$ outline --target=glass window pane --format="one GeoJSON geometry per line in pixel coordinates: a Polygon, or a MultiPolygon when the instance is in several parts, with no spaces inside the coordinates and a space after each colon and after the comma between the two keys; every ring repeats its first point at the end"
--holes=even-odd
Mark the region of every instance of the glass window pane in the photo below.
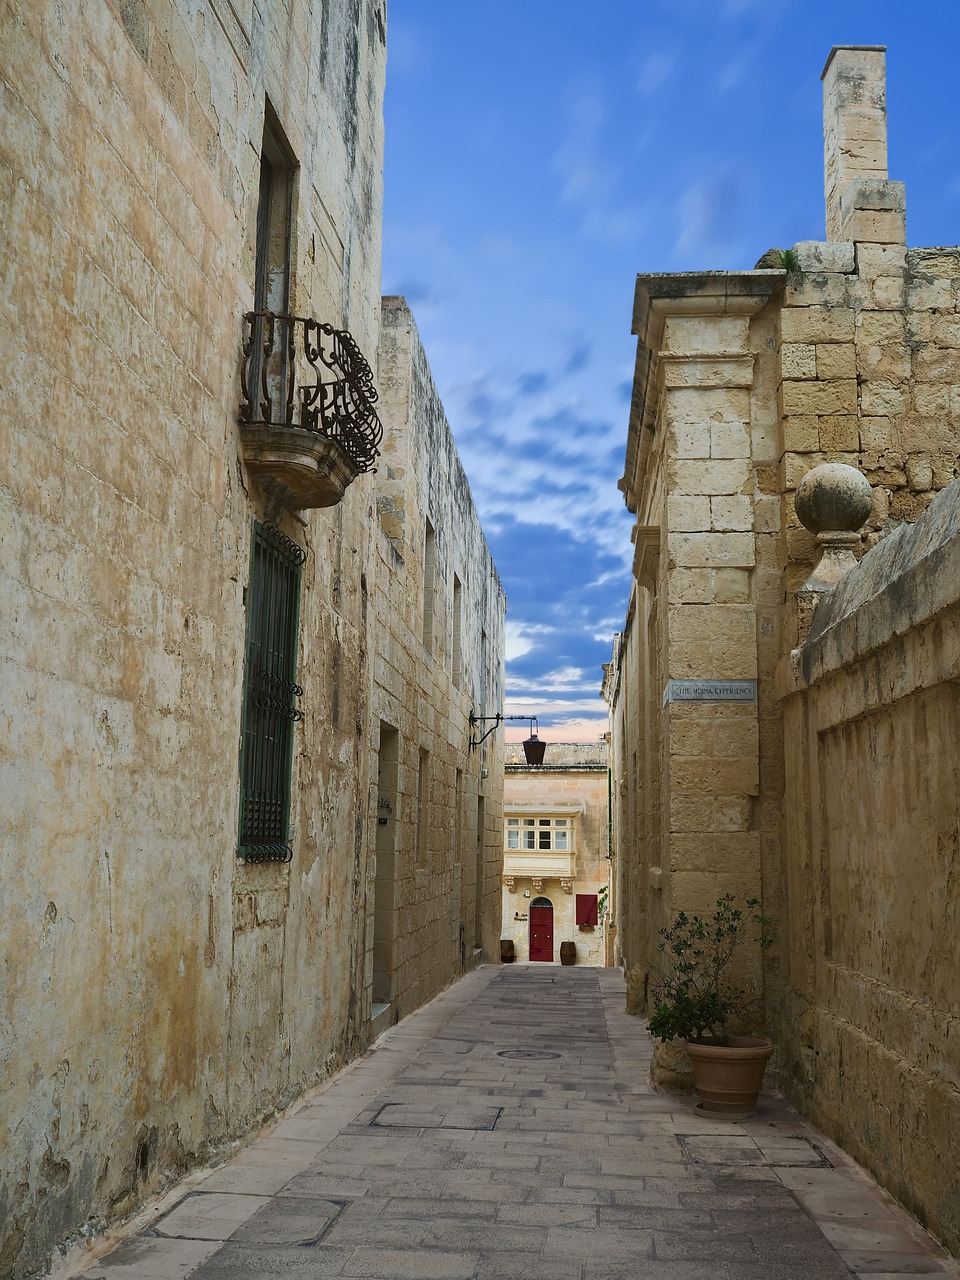
{"type": "Polygon", "coordinates": [[[568,850],[568,832],[564,831],[557,831],[555,834],[555,848],[558,850],[568,850]]]}
{"type": "Polygon", "coordinates": [[[566,819],[556,819],[554,824],[558,827],[566,827],[568,824],[566,819]]]}
{"type": "Polygon", "coordinates": [[[523,831],[523,847],[526,849],[535,849],[535,832],[531,831],[523,831]]]}
{"type": "Polygon", "coordinates": [[[508,831],[507,836],[507,847],[514,850],[519,848],[519,832],[515,831],[508,831]]]}
{"type": "Polygon", "coordinates": [[[515,827],[519,826],[519,818],[507,818],[508,826],[515,827]]]}
{"type": "Polygon", "coordinates": [[[548,818],[540,818],[539,821],[539,825],[542,827],[546,826],[550,826],[552,820],[548,818]]]}
{"type": "Polygon", "coordinates": [[[551,832],[548,830],[539,832],[539,849],[551,849],[551,832]]]}
{"type": "Polygon", "coordinates": [[[532,818],[524,818],[523,823],[524,827],[533,827],[535,824],[535,820],[532,818]]]}

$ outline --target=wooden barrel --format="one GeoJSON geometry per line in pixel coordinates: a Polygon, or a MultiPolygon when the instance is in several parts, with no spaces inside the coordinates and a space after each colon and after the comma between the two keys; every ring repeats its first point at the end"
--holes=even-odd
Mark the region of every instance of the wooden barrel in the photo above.
{"type": "Polygon", "coordinates": [[[502,963],[513,963],[515,960],[515,949],[513,939],[503,937],[500,941],[500,957],[502,963]]]}
{"type": "Polygon", "coordinates": [[[576,962],[576,947],[574,941],[565,941],[560,943],[560,961],[561,965],[574,965],[576,962]]]}

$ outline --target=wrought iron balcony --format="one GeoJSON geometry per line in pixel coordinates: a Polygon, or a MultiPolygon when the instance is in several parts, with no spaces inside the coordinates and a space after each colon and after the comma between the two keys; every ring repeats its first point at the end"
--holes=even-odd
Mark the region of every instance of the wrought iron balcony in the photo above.
{"type": "Polygon", "coordinates": [[[245,463],[256,476],[269,482],[286,505],[296,509],[331,506],[340,501],[348,485],[360,474],[374,469],[383,430],[374,405],[378,398],[371,369],[350,333],[310,318],[252,311],[245,315],[240,415],[245,463]]]}

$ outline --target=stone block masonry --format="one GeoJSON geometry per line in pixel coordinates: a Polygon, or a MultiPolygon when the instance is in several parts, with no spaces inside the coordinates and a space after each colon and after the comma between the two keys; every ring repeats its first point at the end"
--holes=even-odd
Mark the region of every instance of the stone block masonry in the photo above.
{"type": "Polygon", "coordinates": [[[5,367],[0,468],[2,702],[7,720],[0,770],[4,944],[10,974],[0,1005],[6,1135],[0,1162],[0,1275],[38,1275],[55,1248],[128,1214],[146,1197],[240,1136],[363,1047],[369,1034],[370,989],[364,989],[368,675],[372,565],[366,480],[338,508],[300,521],[283,514],[244,470],[238,422],[242,314],[252,306],[261,152],[268,113],[299,166],[290,248],[291,308],[351,329],[362,351],[375,359],[379,322],[381,107],[385,54],[379,5],[331,2],[321,14],[293,4],[286,23],[272,6],[100,0],[85,5],[3,5],[0,20],[4,121],[0,149],[6,232],[0,245],[0,358],[5,367]],[[304,692],[292,767],[289,865],[237,861],[240,742],[252,520],[274,520],[305,550],[296,677],[304,692]]]}
{"type": "MultiPolygon", "coordinates": [[[[642,1012],[662,927],[678,911],[708,913],[720,892],[757,896],[780,922],[780,940],[752,965],[768,1029],[779,1042],[780,1082],[956,1251],[960,1234],[953,1184],[942,1172],[955,1166],[957,1054],[943,1038],[960,972],[947,882],[959,874],[954,766],[957,582],[954,548],[960,437],[960,248],[907,248],[904,189],[887,172],[884,49],[846,46],[833,49],[823,75],[826,239],[796,244],[789,271],[775,271],[783,255],[767,254],[755,272],[639,276],[635,294],[636,375],[622,489],[636,520],[633,595],[603,683],[610,707],[619,942],[632,1004],[642,1012]],[[848,536],[860,561],[832,591],[807,585],[823,548],[797,515],[795,491],[811,469],[826,461],[852,465],[870,482],[865,525],[848,536]],[[680,704],[663,692],[680,680],[756,680],[756,704],[680,704]]],[[[675,1063],[657,1054],[654,1069],[675,1080],[675,1063]]]]}
{"type": "Polygon", "coordinates": [[[470,750],[469,711],[502,706],[505,598],[411,312],[402,297],[383,298],[380,344],[380,405],[385,428],[381,473],[378,479],[377,597],[382,603],[377,624],[373,693],[372,789],[376,792],[379,818],[374,865],[375,924],[369,938],[368,966],[373,974],[378,1016],[388,1025],[407,1015],[469,966],[498,956],[502,839],[503,768],[499,735],[493,735],[477,750],[470,750]]]}
{"type": "MultiPolygon", "coordinates": [[[[5,96],[0,165],[6,231],[0,243],[0,347],[4,392],[0,406],[0,700],[6,720],[0,757],[1,897],[8,978],[0,998],[0,1057],[5,1065],[4,1144],[0,1157],[0,1274],[16,1279],[41,1273],[56,1250],[116,1222],[197,1164],[215,1157],[367,1046],[373,1032],[375,923],[402,908],[405,1010],[464,970],[461,924],[490,948],[499,887],[499,795],[492,783],[470,829],[497,833],[471,852],[483,867],[479,905],[467,897],[445,835],[456,827],[458,767],[464,776],[460,810],[475,802],[479,767],[467,761],[470,696],[497,696],[502,652],[498,584],[475,524],[437,525],[438,545],[473,537],[462,571],[461,691],[453,702],[452,586],[457,563],[437,557],[436,627],[452,638],[412,669],[388,632],[420,577],[396,573],[395,550],[376,523],[379,478],[359,476],[337,506],[298,514],[246,467],[239,415],[244,314],[253,308],[259,261],[273,307],[348,329],[377,375],[386,14],[381,0],[232,4],[225,0],[92,0],[81,5],[0,4],[0,81],[5,96]],[[301,690],[290,756],[288,863],[238,859],[241,731],[263,702],[262,673],[246,654],[249,619],[258,612],[251,567],[253,524],[271,524],[303,553],[293,680],[301,690]],[[403,847],[406,896],[390,902],[377,889],[377,767],[381,713],[435,762],[420,774],[420,843],[403,847]],[[374,684],[398,689],[388,713],[373,702],[374,684]],[[442,831],[445,862],[432,859],[442,831]]],[[[466,486],[451,447],[431,484],[432,510],[456,508],[466,486]]],[[[417,830],[417,759],[396,757],[404,838],[417,830]]]]}

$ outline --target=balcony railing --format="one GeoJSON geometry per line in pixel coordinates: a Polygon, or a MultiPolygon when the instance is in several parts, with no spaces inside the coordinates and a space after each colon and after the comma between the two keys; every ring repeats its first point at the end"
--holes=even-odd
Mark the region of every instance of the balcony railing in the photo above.
{"type": "Polygon", "coordinates": [[[378,398],[371,369],[350,333],[310,318],[252,311],[245,315],[240,415],[246,464],[256,473],[280,487],[290,505],[298,507],[328,506],[340,500],[348,484],[360,474],[374,469],[383,430],[375,407],[378,398]]]}

